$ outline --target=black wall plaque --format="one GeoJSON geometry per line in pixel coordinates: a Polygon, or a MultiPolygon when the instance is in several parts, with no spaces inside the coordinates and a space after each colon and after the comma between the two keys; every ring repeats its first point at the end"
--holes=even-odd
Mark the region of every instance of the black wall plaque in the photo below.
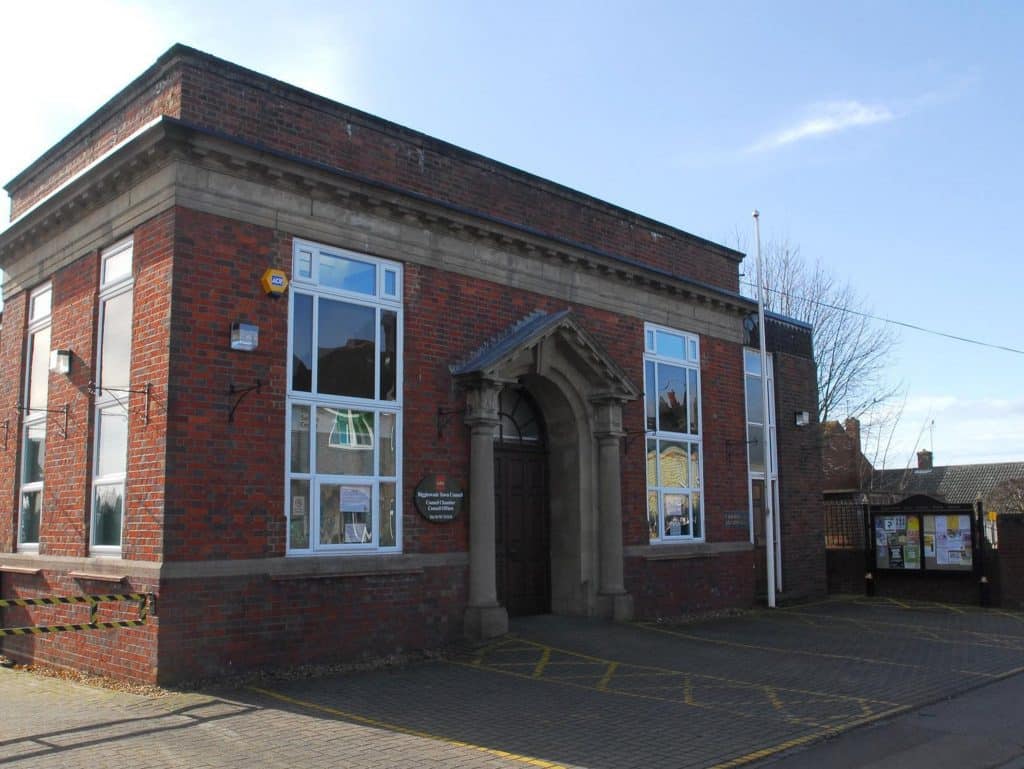
{"type": "Polygon", "coordinates": [[[749,529],[749,513],[746,511],[726,511],[724,515],[724,524],[725,528],[745,529],[749,529]]]}
{"type": "Polygon", "coordinates": [[[431,475],[423,478],[417,486],[414,492],[414,503],[421,516],[432,523],[441,523],[453,521],[460,513],[463,507],[465,494],[460,484],[442,475],[431,475]]]}

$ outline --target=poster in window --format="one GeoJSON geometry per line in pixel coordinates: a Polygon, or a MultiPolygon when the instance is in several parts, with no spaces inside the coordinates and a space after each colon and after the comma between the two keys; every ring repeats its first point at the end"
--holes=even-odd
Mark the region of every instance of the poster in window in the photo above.
{"type": "Polygon", "coordinates": [[[876,566],[883,569],[914,570],[921,568],[920,554],[921,550],[920,525],[917,517],[902,515],[891,515],[875,517],[876,566]]]}
{"type": "Polygon", "coordinates": [[[926,547],[925,562],[927,568],[940,570],[967,571],[973,568],[972,549],[973,545],[970,515],[929,515],[924,517],[924,531],[926,546],[930,539],[931,547],[926,547]]]}

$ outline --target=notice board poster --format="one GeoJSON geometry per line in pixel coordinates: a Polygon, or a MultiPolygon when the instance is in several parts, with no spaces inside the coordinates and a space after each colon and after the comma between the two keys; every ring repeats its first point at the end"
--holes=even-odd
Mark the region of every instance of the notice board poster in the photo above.
{"type": "Polygon", "coordinates": [[[875,517],[876,567],[881,569],[916,570],[921,569],[921,537],[920,524],[917,517],[902,515],[888,515],[875,517]]]}
{"type": "Polygon", "coordinates": [[[928,569],[959,571],[970,571],[973,567],[972,553],[973,547],[971,515],[924,515],[925,564],[928,569]]]}

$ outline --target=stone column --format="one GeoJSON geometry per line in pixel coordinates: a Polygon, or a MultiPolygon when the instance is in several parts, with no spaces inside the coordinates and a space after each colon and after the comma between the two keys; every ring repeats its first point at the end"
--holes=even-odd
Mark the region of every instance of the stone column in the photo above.
{"type": "Polygon", "coordinates": [[[502,385],[499,381],[481,380],[472,384],[466,391],[467,408],[465,420],[471,431],[470,482],[470,511],[469,515],[470,543],[469,596],[464,625],[465,634],[474,639],[484,639],[504,635],[508,630],[508,611],[498,604],[496,586],[494,456],[494,431],[499,422],[498,398],[502,385]]]}
{"type": "Polygon", "coordinates": [[[627,621],[633,618],[633,602],[624,585],[622,526],[620,442],[624,434],[622,427],[622,404],[620,400],[608,398],[595,403],[595,436],[598,442],[599,514],[599,599],[605,608],[605,612],[618,621],[627,621]]]}

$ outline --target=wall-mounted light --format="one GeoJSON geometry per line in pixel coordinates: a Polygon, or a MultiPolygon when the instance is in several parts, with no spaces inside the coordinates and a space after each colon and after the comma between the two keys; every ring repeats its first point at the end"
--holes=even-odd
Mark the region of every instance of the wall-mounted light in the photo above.
{"type": "Polygon", "coordinates": [[[69,350],[56,349],[51,351],[49,366],[49,372],[66,375],[70,374],[71,368],[72,352],[69,350]]]}
{"type": "Polygon", "coordinates": [[[795,425],[798,427],[804,427],[810,425],[810,416],[809,412],[805,411],[795,412],[795,425]]]}
{"type": "Polygon", "coordinates": [[[259,338],[259,329],[256,325],[239,322],[233,322],[231,328],[231,350],[250,351],[257,349],[259,338]]]}

